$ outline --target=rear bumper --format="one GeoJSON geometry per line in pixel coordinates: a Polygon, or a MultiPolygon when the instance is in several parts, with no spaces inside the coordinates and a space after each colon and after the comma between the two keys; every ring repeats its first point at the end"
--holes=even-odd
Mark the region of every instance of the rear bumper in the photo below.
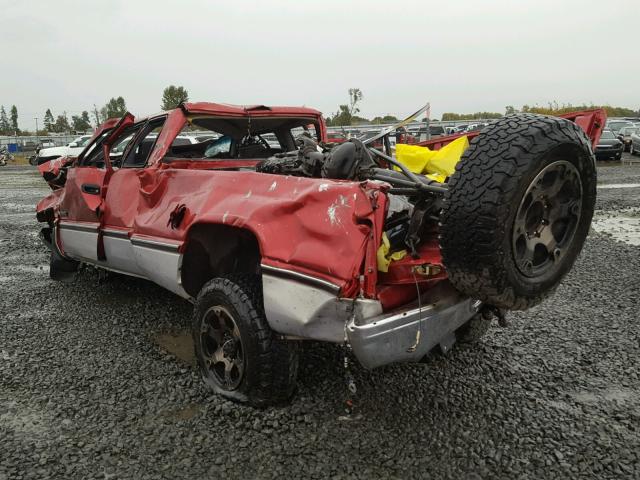
{"type": "Polygon", "coordinates": [[[440,344],[446,351],[455,341],[454,332],[478,312],[481,303],[459,293],[445,280],[423,294],[421,298],[422,308],[415,302],[389,312],[383,313],[380,301],[368,299],[338,299],[338,289],[327,282],[291,272],[263,265],[262,283],[265,313],[271,328],[286,338],[295,339],[308,339],[341,343],[348,339],[356,356],[363,366],[370,368],[401,361],[418,361],[434,347],[440,344]],[[419,342],[416,342],[416,333],[420,331],[419,342]]]}
{"type": "Polygon", "coordinates": [[[366,368],[373,368],[395,362],[418,362],[431,350],[439,344],[446,352],[455,342],[455,331],[474,316],[481,306],[481,302],[449,292],[452,295],[435,304],[428,304],[419,309],[416,305],[412,308],[380,315],[359,323],[356,319],[350,321],[347,327],[348,339],[357,358],[366,368]]]}

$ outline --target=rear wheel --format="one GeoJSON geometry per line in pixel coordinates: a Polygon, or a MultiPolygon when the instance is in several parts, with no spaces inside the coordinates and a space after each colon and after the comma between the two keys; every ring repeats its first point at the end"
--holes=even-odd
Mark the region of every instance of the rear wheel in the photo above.
{"type": "Polygon", "coordinates": [[[596,171],[589,140],[579,126],[564,119],[530,114],[508,116],[490,125],[472,140],[450,180],[440,219],[440,240],[444,263],[452,284],[465,294],[501,308],[519,310],[531,307],[550,295],[572,266],[581,249],[589,229],[595,202],[596,171]]]}
{"type": "Polygon", "coordinates": [[[41,236],[50,249],[50,268],[49,270],[50,278],[57,281],[68,282],[73,282],[80,266],[80,262],[66,257],[61,254],[55,242],[56,233],[54,228],[51,225],[50,227],[42,229],[41,236]]]}
{"type": "Polygon", "coordinates": [[[281,402],[290,398],[294,392],[298,365],[298,343],[280,339],[269,327],[263,310],[259,279],[256,275],[233,279],[217,278],[205,284],[198,296],[195,304],[192,331],[197,361],[204,381],[215,392],[234,401],[260,406],[281,402]]]}

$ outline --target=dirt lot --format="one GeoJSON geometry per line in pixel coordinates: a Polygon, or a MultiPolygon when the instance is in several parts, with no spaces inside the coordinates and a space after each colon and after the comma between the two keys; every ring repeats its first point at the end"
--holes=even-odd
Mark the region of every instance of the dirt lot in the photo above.
{"type": "Polygon", "coordinates": [[[190,304],[147,282],[117,275],[101,282],[94,271],[84,271],[74,285],[53,283],[48,277],[48,254],[39,241],[33,206],[48,190],[33,167],[0,166],[0,480],[23,478],[299,478],[381,478],[640,478],[640,339],[638,313],[640,302],[640,166],[609,165],[599,168],[598,217],[578,264],[551,300],[525,313],[511,314],[509,328],[494,327],[479,346],[454,349],[448,357],[434,357],[424,364],[396,365],[372,371],[356,370],[358,390],[355,415],[344,417],[345,389],[337,349],[326,345],[309,344],[302,361],[298,395],[289,407],[259,410],[238,406],[211,395],[202,385],[194,368],[188,331],[190,304]]]}

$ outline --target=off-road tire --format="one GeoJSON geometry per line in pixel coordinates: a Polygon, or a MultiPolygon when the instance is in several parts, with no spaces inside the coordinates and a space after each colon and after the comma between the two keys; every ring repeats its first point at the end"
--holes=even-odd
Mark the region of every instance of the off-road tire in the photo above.
{"type": "Polygon", "coordinates": [[[450,179],[440,218],[440,243],[444,264],[451,282],[461,292],[495,306],[512,310],[523,310],[539,303],[553,292],[561,280],[571,268],[581,249],[588,232],[593,214],[596,194],[596,176],[595,161],[590,142],[583,130],[572,122],[561,118],[530,114],[518,114],[507,116],[487,126],[470,143],[450,179]],[[553,274],[536,278],[527,277],[518,269],[512,244],[515,217],[524,196],[539,172],[558,160],[565,160],[575,167],[582,190],[580,203],[581,209],[573,234],[553,274]]]}
{"type": "Polygon", "coordinates": [[[41,234],[44,236],[46,231],[45,241],[50,245],[50,262],[49,275],[52,280],[70,283],[74,281],[77,273],[80,267],[80,262],[66,257],[61,254],[54,240],[56,234],[54,228],[50,224],[50,227],[43,230],[41,234]]]}
{"type": "Polygon", "coordinates": [[[243,275],[230,278],[215,278],[204,285],[195,301],[192,331],[197,362],[204,381],[215,392],[233,401],[260,407],[284,402],[290,399],[295,390],[298,367],[298,342],[280,339],[269,327],[264,311],[260,278],[255,275],[243,275]],[[239,385],[231,390],[225,388],[208,369],[200,335],[205,314],[211,307],[221,305],[231,313],[240,333],[244,359],[244,371],[239,385]]]}
{"type": "Polygon", "coordinates": [[[487,332],[490,328],[493,316],[490,312],[485,310],[484,312],[479,312],[468,321],[456,330],[455,334],[456,336],[456,340],[461,343],[470,344],[477,343],[487,332]]]}

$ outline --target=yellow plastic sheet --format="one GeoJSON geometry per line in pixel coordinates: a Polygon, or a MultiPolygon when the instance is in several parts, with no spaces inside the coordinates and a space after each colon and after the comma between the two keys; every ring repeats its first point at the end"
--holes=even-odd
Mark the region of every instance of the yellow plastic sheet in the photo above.
{"type": "Polygon", "coordinates": [[[438,150],[432,150],[427,147],[405,144],[396,144],[396,157],[398,161],[406,166],[414,173],[423,174],[435,181],[443,182],[455,171],[455,167],[464,152],[469,145],[468,138],[464,136],[455,140],[438,150]]]}
{"type": "Polygon", "coordinates": [[[390,254],[390,244],[387,235],[383,232],[382,238],[382,242],[377,252],[377,266],[379,271],[386,273],[391,262],[399,260],[403,258],[407,255],[407,251],[405,250],[398,251],[390,254]]]}

